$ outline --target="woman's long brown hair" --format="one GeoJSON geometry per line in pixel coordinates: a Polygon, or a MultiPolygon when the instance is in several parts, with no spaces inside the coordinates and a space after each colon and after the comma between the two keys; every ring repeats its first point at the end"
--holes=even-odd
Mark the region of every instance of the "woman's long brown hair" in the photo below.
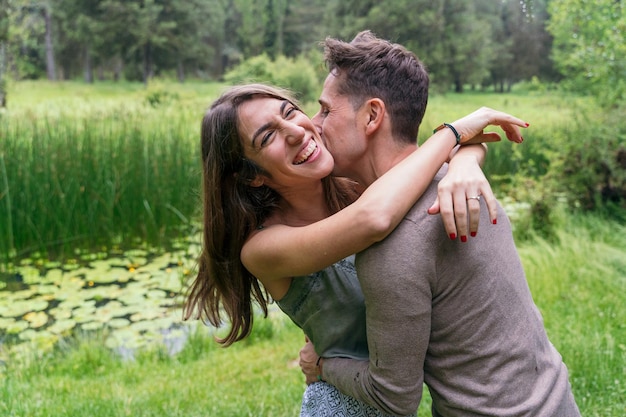
{"type": "MultiPolygon", "coordinates": [[[[219,343],[228,346],[248,336],[252,330],[254,315],[253,307],[256,302],[266,318],[269,296],[254,276],[247,271],[240,259],[241,250],[246,239],[253,230],[260,226],[270,213],[277,207],[280,197],[274,190],[266,186],[252,187],[249,183],[262,172],[260,168],[245,158],[243,146],[238,127],[238,108],[243,102],[261,97],[270,97],[298,104],[287,91],[261,84],[251,84],[232,87],[214,102],[203,118],[201,132],[203,215],[203,244],[196,277],[189,289],[183,314],[185,320],[192,318],[206,320],[212,325],[218,327],[223,324],[222,315],[226,316],[230,325],[229,333],[223,338],[217,338],[219,343]]],[[[329,177],[323,180],[327,203],[333,214],[349,204],[356,198],[352,186],[340,179],[329,177]]]]}

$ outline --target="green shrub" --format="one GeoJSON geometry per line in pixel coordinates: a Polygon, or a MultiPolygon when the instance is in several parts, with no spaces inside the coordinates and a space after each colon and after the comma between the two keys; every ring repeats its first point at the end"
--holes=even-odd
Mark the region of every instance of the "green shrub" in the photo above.
{"type": "Polygon", "coordinates": [[[272,60],[266,53],[243,61],[240,65],[225,74],[224,79],[227,83],[236,84],[255,82],[267,83],[291,90],[296,95],[298,99],[304,102],[316,100],[321,89],[319,79],[313,65],[310,60],[303,56],[295,58],[288,58],[280,55],[276,60],[272,60]]]}
{"type": "Polygon", "coordinates": [[[621,119],[617,111],[613,111],[595,119],[584,116],[564,128],[562,133],[563,139],[559,141],[561,150],[556,161],[552,165],[550,177],[558,190],[563,192],[570,203],[585,210],[611,210],[614,214],[618,214],[626,209],[626,126],[617,121],[621,119]]]}

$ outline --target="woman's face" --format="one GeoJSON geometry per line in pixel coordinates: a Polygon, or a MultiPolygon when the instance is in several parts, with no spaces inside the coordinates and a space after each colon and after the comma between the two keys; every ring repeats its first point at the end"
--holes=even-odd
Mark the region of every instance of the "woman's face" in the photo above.
{"type": "Polygon", "coordinates": [[[272,98],[259,97],[245,102],[239,106],[239,133],[243,139],[244,153],[246,157],[262,168],[265,172],[261,179],[262,183],[278,191],[282,188],[319,180],[331,174],[334,166],[334,160],[324,145],[319,134],[308,116],[301,111],[289,101],[272,98]]]}

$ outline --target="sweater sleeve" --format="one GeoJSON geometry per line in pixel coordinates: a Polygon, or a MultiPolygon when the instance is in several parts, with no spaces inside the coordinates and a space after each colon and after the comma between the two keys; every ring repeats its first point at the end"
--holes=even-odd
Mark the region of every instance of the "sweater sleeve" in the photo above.
{"type": "Polygon", "coordinates": [[[424,377],[423,367],[430,335],[431,295],[429,278],[433,276],[435,243],[431,240],[411,221],[405,219],[387,239],[369,248],[357,256],[357,270],[366,301],[366,314],[369,361],[361,361],[339,358],[325,359],[323,372],[326,380],[343,392],[390,414],[407,415],[415,412],[421,400],[424,377]]]}

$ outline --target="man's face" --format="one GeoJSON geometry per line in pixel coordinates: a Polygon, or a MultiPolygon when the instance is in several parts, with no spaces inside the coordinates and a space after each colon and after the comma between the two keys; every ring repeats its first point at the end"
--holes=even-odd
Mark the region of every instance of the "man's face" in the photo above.
{"type": "Polygon", "coordinates": [[[331,72],[326,78],[321,95],[319,99],[320,109],[312,120],[325,142],[335,161],[335,167],[332,175],[340,176],[355,177],[353,173],[355,166],[365,150],[363,136],[359,134],[358,124],[363,115],[357,110],[355,111],[352,104],[347,96],[338,94],[338,84],[342,80],[331,72]]]}

